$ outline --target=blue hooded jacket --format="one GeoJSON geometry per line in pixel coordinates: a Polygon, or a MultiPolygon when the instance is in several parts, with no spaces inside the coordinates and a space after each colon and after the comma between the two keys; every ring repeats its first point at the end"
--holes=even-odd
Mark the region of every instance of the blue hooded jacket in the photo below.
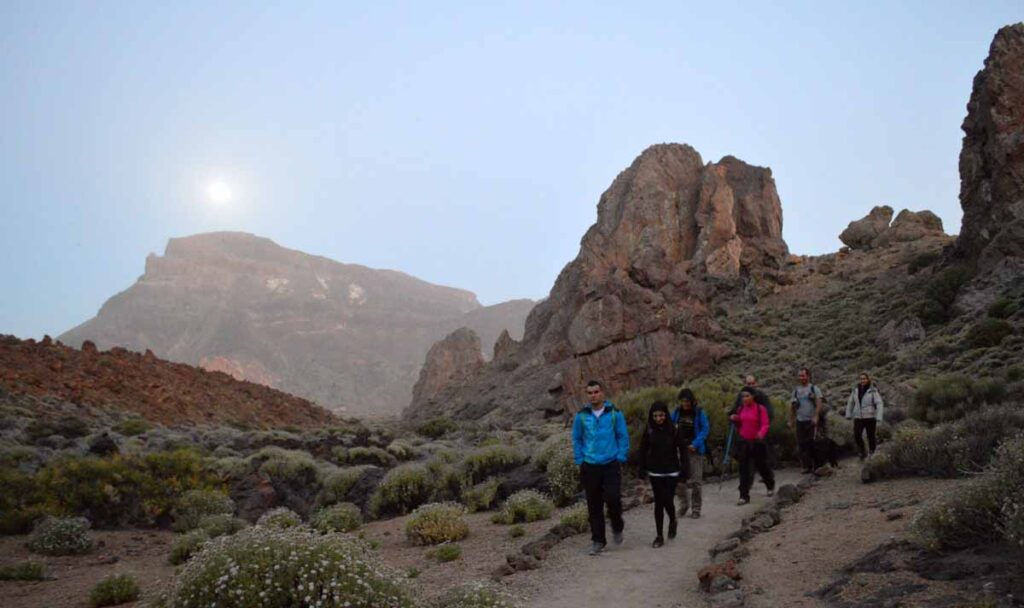
{"type": "MultiPolygon", "coordinates": [[[[709,421],[702,407],[696,406],[694,417],[694,438],[690,444],[702,455],[706,454],[706,440],[709,433],[710,427],[709,421]]],[[[673,424],[678,424],[681,409],[677,407],[671,414],[671,420],[673,424]]]]}
{"type": "Polygon", "coordinates": [[[574,418],[572,436],[575,462],[578,466],[584,463],[598,465],[602,465],[617,461],[623,463],[627,461],[630,443],[628,431],[624,415],[609,401],[604,401],[605,412],[599,417],[595,416],[589,403],[574,418]]]}

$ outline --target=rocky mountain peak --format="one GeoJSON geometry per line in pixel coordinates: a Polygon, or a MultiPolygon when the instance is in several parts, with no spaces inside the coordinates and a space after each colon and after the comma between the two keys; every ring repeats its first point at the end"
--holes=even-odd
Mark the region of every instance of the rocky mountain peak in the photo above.
{"type": "Polygon", "coordinates": [[[851,222],[838,238],[847,246],[856,250],[868,250],[880,248],[895,243],[911,242],[926,237],[945,237],[941,218],[927,210],[916,212],[904,209],[893,219],[893,209],[887,205],[874,207],[864,218],[851,222]]]}

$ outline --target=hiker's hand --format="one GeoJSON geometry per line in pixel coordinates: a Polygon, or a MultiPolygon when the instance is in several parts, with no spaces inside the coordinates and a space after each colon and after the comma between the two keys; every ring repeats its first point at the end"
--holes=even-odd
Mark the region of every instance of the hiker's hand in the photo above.
{"type": "Polygon", "coordinates": [[[734,422],[738,422],[739,420],[739,416],[735,414],[734,414],[730,416],[730,420],[734,422]]]}

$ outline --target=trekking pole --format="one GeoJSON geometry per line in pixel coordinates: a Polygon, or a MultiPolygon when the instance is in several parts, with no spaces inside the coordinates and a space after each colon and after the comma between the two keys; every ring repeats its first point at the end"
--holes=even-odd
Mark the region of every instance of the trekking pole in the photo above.
{"type": "Polygon", "coordinates": [[[721,492],[724,479],[725,472],[730,460],[731,446],[735,425],[730,422],[730,426],[727,438],[726,446],[721,465],[721,469],[719,478],[718,491],[721,492]]]}

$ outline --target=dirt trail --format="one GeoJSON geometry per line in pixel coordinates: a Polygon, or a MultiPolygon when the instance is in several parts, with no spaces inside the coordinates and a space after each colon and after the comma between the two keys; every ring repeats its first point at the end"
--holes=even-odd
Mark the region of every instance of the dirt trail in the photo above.
{"type": "MultiPolygon", "coordinates": [[[[654,538],[653,505],[644,505],[625,513],[625,541],[620,547],[610,546],[604,555],[593,557],[585,555],[590,543],[589,534],[575,536],[564,541],[552,551],[541,570],[514,575],[511,585],[527,598],[529,608],[622,608],[626,606],[644,606],[648,608],[691,608],[704,605],[697,588],[696,571],[707,561],[709,549],[740,526],[742,520],[767,502],[763,485],[755,484],[750,505],[737,507],[737,480],[730,480],[718,493],[716,481],[705,485],[703,515],[699,520],[680,519],[679,537],[657,550],[649,546],[654,538]]],[[[796,482],[800,477],[795,470],[776,471],[777,485],[796,482]]]]}

